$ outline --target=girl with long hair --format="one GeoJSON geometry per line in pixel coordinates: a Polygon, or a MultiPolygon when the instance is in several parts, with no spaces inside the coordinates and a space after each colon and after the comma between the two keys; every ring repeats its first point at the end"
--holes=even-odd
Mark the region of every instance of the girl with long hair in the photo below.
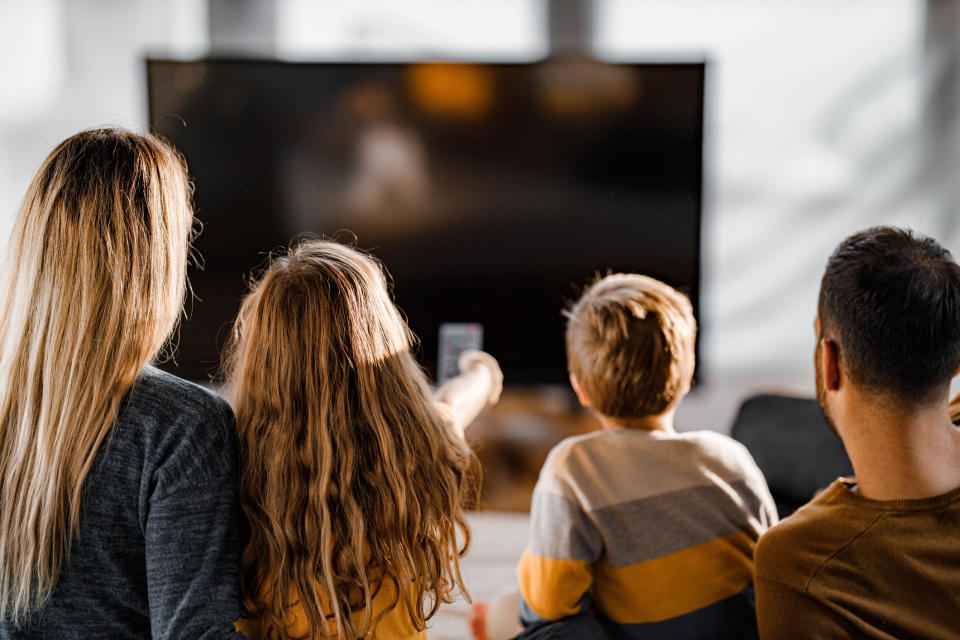
{"type": "Polygon", "coordinates": [[[426,620],[464,588],[458,562],[470,539],[463,511],[477,501],[479,473],[477,459],[462,438],[462,430],[488,402],[495,402],[503,379],[495,360],[480,352],[468,352],[461,362],[461,375],[439,389],[439,405],[411,351],[413,337],[390,298],[383,271],[374,259],[336,242],[306,241],[272,262],[241,305],[226,363],[240,441],[240,501],[249,522],[249,536],[241,555],[241,601],[249,617],[239,627],[252,638],[424,638],[426,620]]]}
{"type": "Polygon", "coordinates": [[[113,129],[85,131],[64,141],[49,154],[28,188],[9,241],[0,284],[0,638],[211,638],[231,636],[237,614],[236,561],[235,435],[229,406],[204,390],[148,366],[163,347],[182,311],[193,219],[190,185],[182,157],[157,137],[113,129]]]}

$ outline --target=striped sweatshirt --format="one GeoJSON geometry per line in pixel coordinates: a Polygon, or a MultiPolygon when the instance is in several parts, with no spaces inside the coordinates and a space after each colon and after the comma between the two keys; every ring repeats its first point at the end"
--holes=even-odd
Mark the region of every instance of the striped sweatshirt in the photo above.
{"type": "Polygon", "coordinates": [[[756,635],[751,575],[753,550],[760,535],[777,521],[776,510],[764,478],[744,446],[723,435],[707,431],[678,433],[620,428],[564,439],[549,453],[533,495],[529,544],[517,570],[522,595],[521,616],[526,626],[590,611],[619,635],[648,638],[742,638],[756,635]]]}

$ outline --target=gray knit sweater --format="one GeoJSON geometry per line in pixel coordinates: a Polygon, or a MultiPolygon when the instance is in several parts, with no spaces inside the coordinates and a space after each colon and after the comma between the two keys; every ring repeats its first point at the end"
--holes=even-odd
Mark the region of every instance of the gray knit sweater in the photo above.
{"type": "Polygon", "coordinates": [[[148,366],[126,397],[109,440],[99,453],[87,481],[78,535],[51,599],[29,624],[19,629],[0,619],[0,639],[205,639],[243,637],[234,633],[232,623],[238,618],[237,577],[238,561],[235,434],[231,408],[209,391],[148,366]]]}

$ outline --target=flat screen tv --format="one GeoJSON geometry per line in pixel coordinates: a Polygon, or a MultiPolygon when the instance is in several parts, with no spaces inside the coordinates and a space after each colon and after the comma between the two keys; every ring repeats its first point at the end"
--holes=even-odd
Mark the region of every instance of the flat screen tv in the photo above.
{"type": "Polygon", "coordinates": [[[267,254],[303,234],[340,238],[376,255],[392,274],[395,299],[420,341],[416,352],[425,368],[435,373],[439,325],[446,322],[482,323],[485,348],[500,360],[508,382],[523,384],[554,383],[566,380],[562,310],[595,275],[617,270],[652,274],[689,294],[697,310],[699,297],[704,64],[613,64],[584,60],[525,63],[292,63],[258,60],[214,59],[193,61],[147,60],[150,119],[153,130],[174,143],[186,157],[195,186],[195,206],[204,228],[195,245],[205,267],[190,271],[196,299],[181,329],[176,360],[162,365],[186,378],[203,379],[216,375],[219,351],[227,337],[249,274],[264,264],[267,254]]]}

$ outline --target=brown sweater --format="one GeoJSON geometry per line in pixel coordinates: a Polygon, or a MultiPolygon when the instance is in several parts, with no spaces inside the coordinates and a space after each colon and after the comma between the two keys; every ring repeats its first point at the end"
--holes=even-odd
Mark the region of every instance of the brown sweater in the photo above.
{"type": "Polygon", "coordinates": [[[758,543],[755,556],[755,584],[760,637],[768,640],[863,638],[891,640],[912,638],[935,639],[960,638],[960,487],[937,497],[913,500],[874,501],[853,492],[851,479],[839,479],[810,503],[766,533],[758,543]]]}

